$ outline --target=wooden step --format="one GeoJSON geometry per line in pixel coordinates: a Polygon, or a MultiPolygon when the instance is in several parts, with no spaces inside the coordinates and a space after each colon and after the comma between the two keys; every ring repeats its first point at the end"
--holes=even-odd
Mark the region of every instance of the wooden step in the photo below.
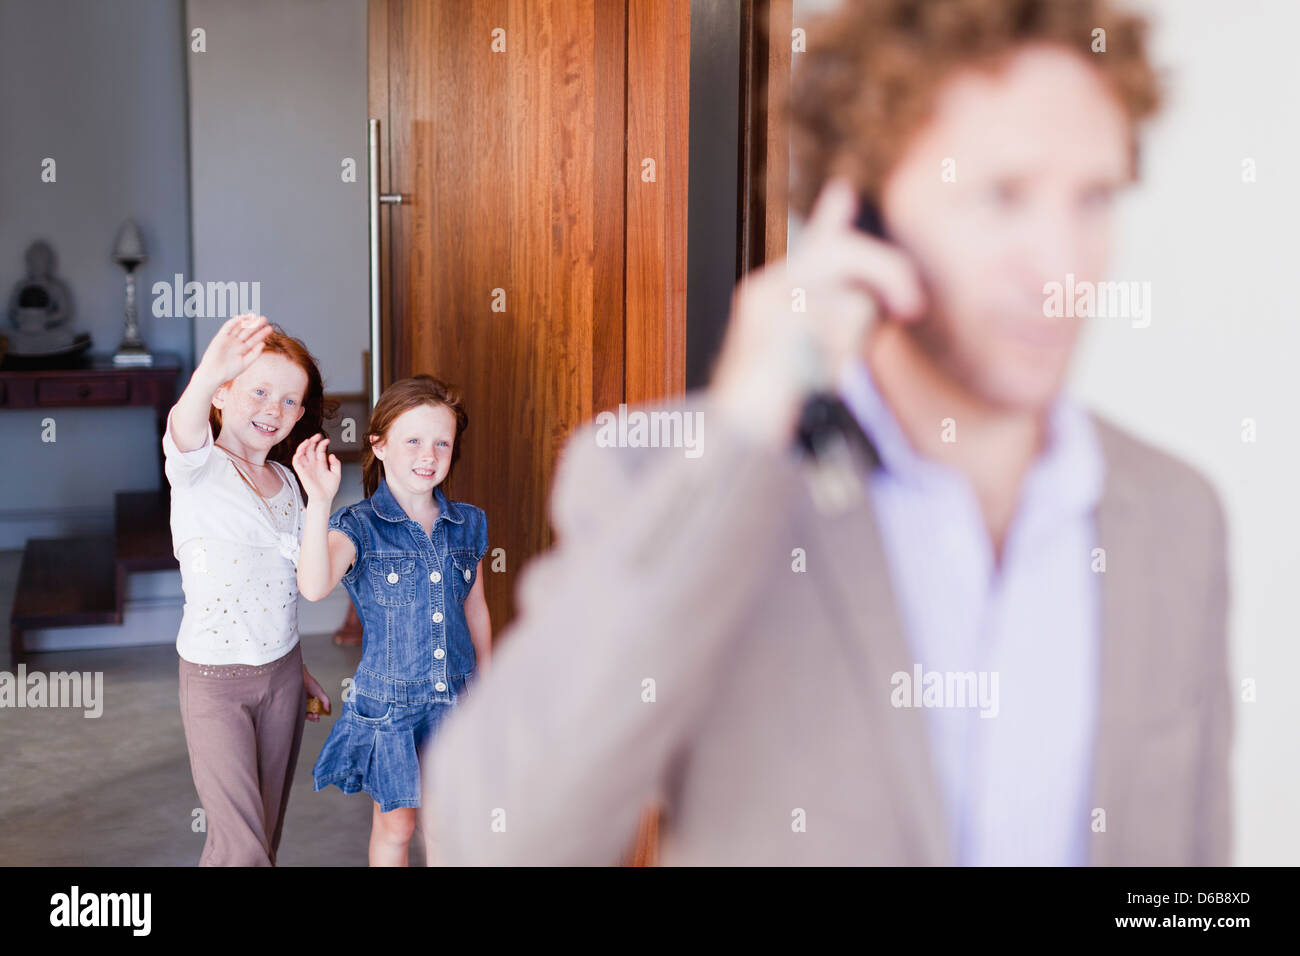
{"type": "Polygon", "coordinates": [[[179,566],[172,552],[170,525],[170,488],[163,491],[119,492],[114,495],[114,534],[29,539],[24,550],[10,619],[12,662],[16,665],[24,657],[23,634],[26,630],[123,623],[126,576],[131,572],[173,570],[179,566]]]}
{"type": "Polygon", "coordinates": [[[115,511],[116,561],[124,572],[169,570],[178,569],[178,563],[174,557],[170,527],[170,496],[168,491],[118,492],[115,496],[115,511]]]}
{"type": "Polygon", "coordinates": [[[21,633],[31,629],[121,623],[121,592],[125,578],[118,573],[114,551],[114,539],[110,536],[93,535],[62,538],[37,538],[26,541],[10,620],[14,664],[21,660],[21,633]]]}

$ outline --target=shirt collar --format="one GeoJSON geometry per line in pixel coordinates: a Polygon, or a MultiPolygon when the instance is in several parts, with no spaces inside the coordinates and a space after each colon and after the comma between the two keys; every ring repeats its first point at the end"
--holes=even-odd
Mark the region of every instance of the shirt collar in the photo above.
{"type": "MultiPolygon", "coordinates": [[[[1104,476],[1104,461],[1098,436],[1089,413],[1063,392],[1054,402],[1049,412],[1046,446],[1031,466],[1021,491],[1021,499],[1054,500],[1063,510],[1090,511],[1100,499],[1104,476]]],[[[859,357],[846,365],[839,382],[840,397],[875,447],[882,469],[900,480],[923,485],[952,479],[957,474],[954,469],[921,455],[914,449],[896,418],[877,389],[866,362],[859,357]]]]}
{"type": "MultiPolygon", "coordinates": [[[[403,522],[411,519],[392,495],[386,481],[386,477],[381,476],[378,486],[370,499],[373,510],[382,518],[391,522],[403,522]]],[[[434,487],[434,496],[439,508],[439,514],[435,522],[444,518],[456,524],[462,524],[465,519],[453,502],[448,501],[440,485],[434,487]]]]}
{"type": "Polygon", "coordinates": [[[855,359],[847,363],[840,377],[839,388],[840,397],[874,447],[880,467],[897,477],[923,480],[927,475],[938,476],[939,472],[931,470],[942,467],[925,459],[914,451],[896,419],[877,390],[865,360],[855,359]]]}

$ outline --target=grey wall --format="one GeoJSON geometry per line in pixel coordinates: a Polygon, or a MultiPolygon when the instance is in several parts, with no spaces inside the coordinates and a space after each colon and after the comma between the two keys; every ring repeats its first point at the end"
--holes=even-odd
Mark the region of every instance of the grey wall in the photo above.
{"type": "MultiPolygon", "coordinates": [[[[366,0],[58,0],[0,0],[0,291],[4,299],[23,273],[23,250],[34,238],[48,239],[59,257],[58,271],[71,288],[76,306],[75,329],[91,332],[95,351],[111,353],[122,337],[122,272],[111,260],[111,245],[124,218],[139,222],[151,258],[139,272],[142,333],[152,349],[180,352],[185,367],[177,387],[182,388],[220,320],[153,317],[152,285],[180,273],[188,280],[261,282],[261,310],[317,354],[329,391],[362,391],[361,353],[367,347],[366,100],[366,0]],[[57,161],[57,182],[41,183],[41,160],[48,155],[57,161]],[[343,183],[340,163],[346,156],[357,160],[356,183],[343,183]],[[206,30],[206,52],[191,51],[190,28],[206,30]]],[[[40,442],[42,412],[0,413],[0,445],[7,468],[0,469],[0,548],[20,548],[27,537],[109,530],[114,491],[157,488],[157,439],[148,409],[57,410],[57,442],[40,442]]]]}
{"type": "MultiPolygon", "coordinates": [[[[58,0],[0,0],[0,295],[5,300],[24,272],[23,251],[32,240],[42,237],[56,248],[58,272],[72,290],[76,311],[72,328],[91,333],[94,351],[112,352],[121,340],[124,275],[110,254],[121,221],[133,216],[140,225],[150,257],[138,273],[146,290],[155,279],[188,270],[188,217],[186,192],[184,56],[180,0],[58,0]],[[46,156],[56,160],[57,181],[41,183],[41,163],[46,156]]],[[[57,442],[40,441],[42,412],[0,412],[0,548],[18,548],[29,534],[59,534],[78,529],[107,530],[114,490],[157,488],[156,441],[150,409],[69,410],[56,411],[57,442]]],[[[141,309],[142,333],[151,348],[190,353],[190,322],[155,318],[141,309]]]]}
{"type": "MultiPolygon", "coordinates": [[[[329,391],[361,391],[364,387],[361,353],[368,345],[367,118],[366,1],[359,0],[187,0],[187,33],[201,27],[206,33],[206,52],[189,54],[191,181],[195,274],[200,281],[260,281],[262,312],[308,346],[319,360],[329,391]],[[356,182],[343,183],[341,163],[346,156],[356,160],[356,182]]],[[[204,349],[221,320],[195,320],[196,348],[204,349]]]]}

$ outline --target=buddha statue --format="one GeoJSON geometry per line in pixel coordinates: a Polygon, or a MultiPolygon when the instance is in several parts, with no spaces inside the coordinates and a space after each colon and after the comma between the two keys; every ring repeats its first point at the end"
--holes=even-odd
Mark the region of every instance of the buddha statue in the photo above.
{"type": "Polygon", "coordinates": [[[68,287],[54,275],[55,258],[54,251],[48,243],[38,240],[29,245],[25,255],[27,275],[16,284],[10,295],[8,309],[10,329],[6,331],[7,353],[13,357],[55,355],[79,350],[91,344],[87,333],[75,334],[66,326],[73,315],[73,301],[68,287]]]}

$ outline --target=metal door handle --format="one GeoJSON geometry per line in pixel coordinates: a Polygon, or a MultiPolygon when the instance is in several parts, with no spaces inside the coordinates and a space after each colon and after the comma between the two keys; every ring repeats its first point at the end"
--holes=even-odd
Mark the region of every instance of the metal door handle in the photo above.
{"type": "Polygon", "coordinates": [[[370,270],[370,403],[373,408],[380,394],[382,361],[381,350],[381,276],[380,205],[401,205],[404,199],[401,193],[380,194],[380,166],[379,119],[369,119],[369,222],[370,270]]]}

